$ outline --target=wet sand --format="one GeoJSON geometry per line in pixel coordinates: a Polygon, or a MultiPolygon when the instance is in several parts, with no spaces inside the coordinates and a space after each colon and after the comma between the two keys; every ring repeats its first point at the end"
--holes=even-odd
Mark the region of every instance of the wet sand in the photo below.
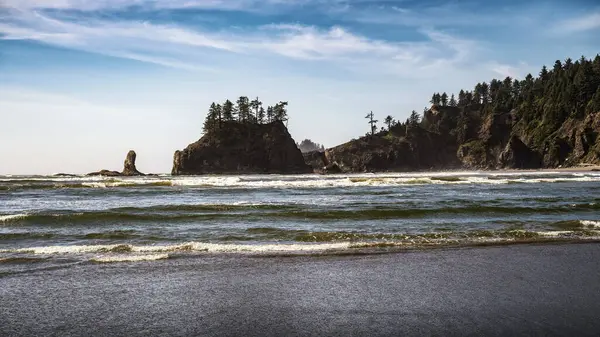
{"type": "Polygon", "coordinates": [[[274,257],[209,256],[136,263],[80,264],[66,268],[34,271],[0,277],[0,335],[5,336],[292,336],[416,336],[481,335],[498,336],[531,335],[599,335],[600,324],[600,244],[560,244],[451,249],[362,256],[274,257]]]}

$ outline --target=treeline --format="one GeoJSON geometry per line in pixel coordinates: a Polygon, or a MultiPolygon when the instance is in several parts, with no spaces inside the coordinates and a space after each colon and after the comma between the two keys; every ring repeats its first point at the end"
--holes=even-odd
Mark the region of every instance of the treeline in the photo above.
{"type": "MultiPolygon", "coordinates": [[[[410,115],[405,122],[401,122],[390,115],[386,116],[383,122],[385,126],[380,128],[379,132],[389,132],[393,129],[403,129],[418,126],[421,121],[421,115],[414,110],[413,110],[410,115]]],[[[366,134],[368,135],[366,136],[373,135],[377,132],[377,124],[379,121],[374,118],[374,114],[372,111],[364,117],[370,120],[367,122],[370,126],[371,132],[366,134]]],[[[426,107],[425,110],[429,110],[426,107]]]]}
{"type": "MultiPolygon", "coordinates": [[[[415,110],[405,122],[400,123],[391,116],[387,116],[384,121],[386,128],[381,128],[381,131],[393,129],[399,125],[403,127],[418,126],[438,132],[449,132],[458,136],[458,141],[466,141],[470,136],[464,133],[478,125],[485,116],[495,116],[510,113],[518,129],[533,136],[534,145],[539,146],[568,119],[581,120],[589,113],[600,112],[600,55],[596,55],[594,59],[587,59],[583,56],[575,61],[569,58],[564,61],[557,60],[551,69],[543,66],[537,77],[529,74],[520,80],[507,77],[502,80],[494,79],[489,82],[477,83],[472,90],[460,90],[459,94],[434,93],[430,101],[434,106],[444,106],[460,108],[461,113],[456,119],[446,124],[453,125],[453,130],[443,130],[435,129],[436,126],[427,124],[415,110]]],[[[377,122],[370,113],[367,117],[371,126],[371,134],[375,134],[377,122]]],[[[426,113],[430,108],[424,108],[426,113]]]]}
{"type": "Polygon", "coordinates": [[[587,59],[583,56],[574,62],[569,57],[563,62],[556,60],[552,69],[549,69],[544,65],[536,78],[529,74],[522,80],[507,77],[503,80],[494,79],[489,82],[477,83],[472,91],[461,90],[455,100],[454,93],[449,97],[445,92],[441,94],[437,93],[433,94],[430,103],[443,106],[454,106],[463,107],[476,104],[481,104],[485,106],[487,111],[504,111],[519,108],[520,117],[531,120],[547,115],[557,122],[564,121],[567,117],[578,118],[583,117],[585,113],[600,111],[600,54],[593,59],[587,59]]]}
{"type": "Polygon", "coordinates": [[[288,102],[284,101],[279,102],[273,106],[269,106],[265,109],[262,102],[258,98],[251,100],[246,96],[240,96],[235,103],[228,99],[221,104],[213,102],[210,106],[204,122],[203,130],[205,133],[222,127],[225,122],[230,122],[235,121],[241,123],[250,123],[259,124],[270,123],[276,121],[288,121],[287,108],[288,102]]]}

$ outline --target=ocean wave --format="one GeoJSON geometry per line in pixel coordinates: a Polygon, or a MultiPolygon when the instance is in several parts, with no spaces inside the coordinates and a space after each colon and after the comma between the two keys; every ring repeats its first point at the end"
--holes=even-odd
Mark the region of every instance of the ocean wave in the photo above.
{"type": "Polygon", "coordinates": [[[18,256],[16,257],[10,257],[0,258],[0,264],[23,264],[38,263],[43,262],[47,260],[47,258],[33,257],[26,257],[18,256]]]}
{"type": "MultiPolygon", "coordinates": [[[[366,208],[338,208],[301,205],[261,204],[238,204],[159,205],[146,207],[126,207],[95,211],[74,212],[56,211],[47,211],[43,213],[6,215],[1,222],[7,225],[72,224],[83,223],[150,222],[171,223],[225,219],[243,219],[249,221],[262,221],[266,219],[327,220],[329,221],[344,220],[397,219],[422,218],[440,215],[468,215],[472,216],[490,214],[502,215],[507,214],[555,214],[570,213],[574,211],[595,211],[600,210],[600,203],[579,203],[567,205],[505,206],[470,204],[459,206],[448,206],[425,208],[402,205],[383,207],[379,206],[366,208]]],[[[587,226],[594,226],[595,222],[588,222],[587,226]]]]}
{"type": "Polygon", "coordinates": [[[215,243],[190,242],[174,245],[149,245],[139,246],[127,244],[99,245],[80,245],[46,246],[0,250],[0,253],[25,253],[41,255],[79,254],[96,253],[156,253],[179,252],[220,252],[224,253],[229,252],[278,252],[311,251],[319,251],[335,249],[345,249],[349,247],[351,243],[346,242],[319,244],[297,244],[291,243],[287,244],[281,243],[257,244],[227,244],[215,243]]]}
{"type": "Polygon", "coordinates": [[[506,184],[539,183],[588,182],[600,181],[600,175],[593,173],[529,172],[511,172],[495,173],[473,172],[426,172],[422,173],[392,173],[331,175],[327,176],[315,175],[292,175],[220,176],[209,175],[205,176],[170,176],[148,177],[42,177],[12,178],[0,180],[0,191],[31,189],[90,188],[101,188],[172,187],[220,188],[334,188],[369,186],[403,186],[435,184],[442,185],[473,184],[506,184]]]}
{"type": "Polygon", "coordinates": [[[571,236],[575,234],[575,232],[574,231],[562,230],[558,230],[556,231],[540,231],[536,232],[538,235],[546,237],[558,237],[571,236]]]}
{"type": "Polygon", "coordinates": [[[153,261],[167,259],[170,257],[169,254],[148,254],[146,255],[127,255],[105,256],[98,256],[91,259],[89,261],[100,263],[106,263],[127,262],[134,262],[149,261],[153,261]]]}
{"type": "Polygon", "coordinates": [[[251,234],[270,234],[276,236],[267,241],[256,241],[252,243],[246,243],[236,242],[232,243],[202,242],[193,241],[173,244],[137,245],[128,243],[114,244],[74,245],[55,245],[8,249],[0,250],[0,253],[7,254],[59,255],[72,254],[103,254],[103,258],[114,257],[118,259],[124,256],[131,256],[135,258],[144,254],[156,254],[200,252],[213,253],[282,253],[305,252],[321,252],[345,250],[357,247],[365,247],[369,246],[378,247],[392,246],[405,247],[421,247],[455,245],[466,245],[482,243],[503,242],[542,242],[551,239],[585,240],[600,239],[600,230],[551,230],[535,231],[519,229],[487,230],[475,230],[459,232],[436,232],[416,234],[407,234],[344,232],[318,232],[298,230],[290,230],[274,228],[252,228],[247,230],[251,234]]]}
{"type": "Polygon", "coordinates": [[[580,220],[580,222],[583,226],[596,228],[600,228],[600,221],[581,220],[580,220]]]}
{"type": "Polygon", "coordinates": [[[0,215],[0,223],[4,223],[11,222],[21,219],[23,219],[29,216],[28,214],[9,214],[7,215],[0,215]]]}

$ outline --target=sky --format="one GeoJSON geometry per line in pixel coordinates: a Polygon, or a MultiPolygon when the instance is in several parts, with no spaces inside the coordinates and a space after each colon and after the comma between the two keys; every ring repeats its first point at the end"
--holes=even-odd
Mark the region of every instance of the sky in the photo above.
{"type": "Polygon", "coordinates": [[[258,97],[265,106],[288,100],[289,130],[296,142],[307,138],[330,147],[364,135],[369,129],[365,115],[371,110],[380,121],[388,115],[404,121],[413,109],[421,113],[434,92],[456,93],[461,89],[472,89],[475,83],[508,76],[521,79],[528,73],[537,74],[543,64],[550,66],[558,59],[592,57],[600,52],[600,1],[572,1],[325,0],[0,0],[0,174],[22,174],[85,173],[102,169],[121,170],[126,153],[131,149],[136,150],[138,170],[149,173],[170,173],[174,152],[201,138],[203,120],[210,104],[241,96],[258,97]]]}

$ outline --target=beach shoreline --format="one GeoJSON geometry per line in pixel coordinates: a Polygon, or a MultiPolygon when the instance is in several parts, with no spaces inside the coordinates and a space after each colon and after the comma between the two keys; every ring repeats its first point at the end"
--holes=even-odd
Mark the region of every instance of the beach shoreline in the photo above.
{"type": "Polygon", "coordinates": [[[420,335],[594,335],[600,328],[597,316],[600,310],[600,246],[596,243],[537,245],[536,244],[409,251],[390,254],[346,256],[309,256],[260,258],[245,256],[211,256],[171,259],[148,262],[107,264],[85,263],[0,277],[1,317],[0,322],[4,332],[11,336],[48,335],[208,336],[347,335],[359,336],[420,335]]]}

